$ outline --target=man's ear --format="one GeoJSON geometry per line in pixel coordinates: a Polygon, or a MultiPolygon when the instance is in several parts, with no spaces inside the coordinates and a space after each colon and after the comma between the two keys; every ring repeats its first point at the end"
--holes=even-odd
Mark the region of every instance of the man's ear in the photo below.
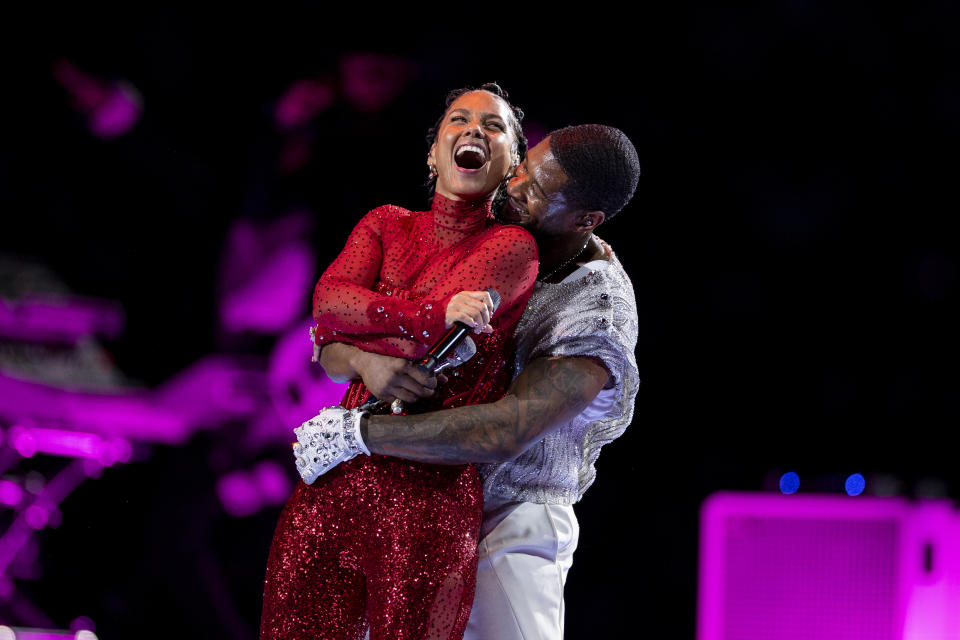
{"type": "Polygon", "coordinates": [[[591,231],[595,229],[605,220],[605,215],[602,211],[596,210],[591,211],[586,211],[582,212],[578,215],[576,225],[578,231],[591,231]]]}

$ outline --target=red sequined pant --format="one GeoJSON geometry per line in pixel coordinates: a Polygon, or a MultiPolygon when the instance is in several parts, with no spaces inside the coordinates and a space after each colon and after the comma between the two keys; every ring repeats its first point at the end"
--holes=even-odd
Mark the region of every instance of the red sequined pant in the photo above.
{"type": "Polygon", "coordinates": [[[455,640],[462,637],[473,600],[482,505],[482,489],[475,467],[419,464],[381,455],[356,457],[317,479],[311,487],[300,482],[283,510],[269,554],[260,637],[266,640],[360,640],[369,622],[372,640],[455,640]]]}

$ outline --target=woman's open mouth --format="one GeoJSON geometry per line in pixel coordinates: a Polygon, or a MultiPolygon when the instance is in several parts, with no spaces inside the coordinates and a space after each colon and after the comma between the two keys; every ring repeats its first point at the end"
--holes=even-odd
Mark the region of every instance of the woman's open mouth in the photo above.
{"type": "Polygon", "coordinates": [[[454,160],[458,169],[464,172],[471,173],[477,172],[486,164],[488,159],[486,150],[479,145],[471,143],[466,143],[457,148],[454,155],[454,160]]]}

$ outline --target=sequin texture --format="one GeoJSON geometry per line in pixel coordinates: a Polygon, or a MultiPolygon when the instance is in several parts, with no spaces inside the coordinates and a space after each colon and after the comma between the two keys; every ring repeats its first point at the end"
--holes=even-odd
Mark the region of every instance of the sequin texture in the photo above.
{"type": "Polygon", "coordinates": [[[483,465],[479,467],[486,495],[509,500],[551,504],[575,504],[596,478],[595,463],[602,447],[619,437],[631,423],[639,380],[634,352],[638,333],[638,317],[634,291],[630,280],[616,256],[612,255],[606,268],[590,272],[587,276],[558,284],[538,283],[516,332],[517,337],[515,371],[517,375],[533,359],[552,356],[569,357],[588,356],[602,361],[615,380],[614,394],[602,415],[582,413],[552,431],[512,461],[483,465]]]}
{"type": "MultiPolygon", "coordinates": [[[[329,638],[359,640],[370,624],[371,640],[454,639],[462,637],[472,602],[483,491],[474,465],[428,465],[375,455],[353,458],[308,486],[300,482],[281,514],[268,560],[260,638],[268,639],[329,638]]],[[[430,348],[429,334],[442,335],[446,304],[457,291],[495,288],[502,297],[501,305],[491,322],[495,333],[474,335],[478,352],[432,399],[411,406],[413,412],[492,401],[502,396],[510,381],[514,329],[533,288],[537,268],[535,244],[529,234],[516,227],[494,225],[487,206],[465,205],[436,195],[430,212],[411,212],[391,205],[371,211],[354,230],[343,252],[319,280],[314,297],[317,345],[336,340],[388,355],[417,357],[430,348]]],[[[348,390],[342,405],[355,408],[370,395],[362,384],[355,381],[348,390]]]]}

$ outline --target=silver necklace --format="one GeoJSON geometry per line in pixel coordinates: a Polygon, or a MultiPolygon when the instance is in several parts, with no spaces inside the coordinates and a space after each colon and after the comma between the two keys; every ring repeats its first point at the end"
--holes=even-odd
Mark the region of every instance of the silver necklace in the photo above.
{"type": "Polygon", "coordinates": [[[562,269],[568,265],[583,253],[590,241],[590,237],[588,237],[586,241],[579,251],[564,262],[553,270],[547,275],[538,279],[542,282],[545,282],[562,269]]]}

